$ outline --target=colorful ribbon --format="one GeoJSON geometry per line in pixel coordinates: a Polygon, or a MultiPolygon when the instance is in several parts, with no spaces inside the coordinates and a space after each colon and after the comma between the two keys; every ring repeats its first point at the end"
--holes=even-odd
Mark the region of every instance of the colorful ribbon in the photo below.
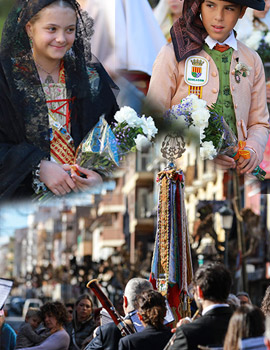
{"type": "Polygon", "coordinates": [[[52,113],[56,113],[58,114],[66,117],[66,122],[64,126],[68,129],[71,117],[71,113],[69,103],[74,103],[75,97],[71,97],[73,98],[63,99],[47,100],[47,103],[62,102],[64,103],[55,109],[50,108],[50,109],[52,113]],[[61,109],[65,107],[66,105],[66,114],[62,113],[61,109]]]}
{"type": "Polygon", "coordinates": [[[191,283],[193,276],[191,252],[184,199],[184,175],[182,171],[167,168],[157,174],[157,180],[160,189],[159,194],[159,200],[157,214],[157,229],[152,263],[150,280],[154,287],[167,297],[170,306],[175,318],[175,325],[180,318],[190,316],[190,310],[189,306],[190,300],[188,289],[191,283]]]}
{"type": "Polygon", "coordinates": [[[238,161],[240,157],[243,157],[245,159],[249,159],[250,157],[250,151],[246,150],[243,149],[246,147],[246,142],[244,141],[239,141],[238,147],[239,146],[237,153],[233,156],[233,159],[236,161],[238,161]]]}

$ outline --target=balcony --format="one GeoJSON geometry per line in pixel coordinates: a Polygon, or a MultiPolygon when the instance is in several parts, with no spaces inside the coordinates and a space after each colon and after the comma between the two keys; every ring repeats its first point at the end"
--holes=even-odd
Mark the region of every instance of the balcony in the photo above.
{"type": "Polygon", "coordinates": [[[115,247],[120,246],[125,243],[125,238],[123,232],[121,228],[104,227],[101,232],[100,237],[100,245],[104,247],[115,247]]]}
{"type": "Polygon", "coordinates": [[[116,213],[120,212],[124,213],[125,209],[123,194],[122,193],[118,194],[117,194],[110,193],[103,196],[102,195],[102,200],[99,204],[98,210],[98,214],[99,216],[110,213],[116,213]]]}
{"type": "Polygon", "coordinates": [[[152,187],[154,182],[154,174],[151,172],[136,172],[126,183],[124,187],[123,188],[123,193],[127,194],[128,193],[136,187],[152,187]]]}
{"type": "Polygon", "coordinates": [[[152,218],[139,218],[133,219],[130,223],[130,231],[133,232],[137,232],[139,231],[145,233],[147,236],[149,232],[154,232],[155,227],[154,222],[155,224],[155,218],[151,217],[152,218]]]}

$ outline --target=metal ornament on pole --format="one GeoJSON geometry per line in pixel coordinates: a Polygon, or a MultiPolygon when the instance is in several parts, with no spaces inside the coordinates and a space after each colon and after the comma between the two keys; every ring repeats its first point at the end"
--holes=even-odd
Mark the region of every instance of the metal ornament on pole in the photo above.
{"type": "Polygon", "coordinates": [[[176,133],[173,133],[166,135],[162,143],[161,150],[162,157],[169,161],[169,163],[166,168],[176,168],[175,161],[180,158],[181,158],[184,152],[186,151],[185,144],[184,140],[182,136],[176,133]]]}

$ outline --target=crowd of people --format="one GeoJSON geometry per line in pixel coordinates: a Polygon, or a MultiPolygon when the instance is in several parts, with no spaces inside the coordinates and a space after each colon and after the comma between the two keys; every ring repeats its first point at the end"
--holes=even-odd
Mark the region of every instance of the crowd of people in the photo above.
{"type": "Polygon", "coordinates": [[[154,289],[151,283],[143,278],[133,278],[126,284],[123,295],[122,316],[130,334],[123,336],[120,329],[112,320],[105,309],[98,308],[89,294],[82,294],[74,304],[64,304],[59,301],[47,302],[40,308],[29,308],[26,317],[17,334],[9,325],[4,322],[4,314],[0,312],[0,350],[24,349],[43,350],[131,350],[151,349],[161,350],[165,348],[171,350],[187,349],[191,350],[204,349],[236,350],[247,349],[270,349],[270,285],[267,289],[260,308],[254,305],[246,292],[240,292],[236,295],[230,294],[232,283],[231,273],[222,263],[209,263],[197,268],[192,285],[192,294],[197,306],[193,309],[194,317],[181,319],[173,329],[173,323],[166,322],[168,307],[162,294],[154,289]]]}

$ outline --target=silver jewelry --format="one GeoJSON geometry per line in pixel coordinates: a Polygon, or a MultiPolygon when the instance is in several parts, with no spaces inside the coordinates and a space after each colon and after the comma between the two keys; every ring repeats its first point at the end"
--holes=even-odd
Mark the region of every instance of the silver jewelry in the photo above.
{"type": "Polygon", "coordinates": [[[54,83],[54,81],[52,75],[52,74],[55,70],[55,69],[59,67],[60,63],[57,64],[57,66],[55,66],[51,72],[49,72],[42,67],[39,63],[35,61],[35,63],[37,66],[38,67],[44,72],[47,73],[47,76],[44,82],[47,84],[54,83]]]}
{"type": "Polygon", "coordinates": [[[33,168],[32,173],[33,178],[32,187],[35,193],[38,194],[43,193],[47,191],[47,189],[46,185],[42,182],[40,180],[40,169],[41,161],[38,165],[33,168]]]}

